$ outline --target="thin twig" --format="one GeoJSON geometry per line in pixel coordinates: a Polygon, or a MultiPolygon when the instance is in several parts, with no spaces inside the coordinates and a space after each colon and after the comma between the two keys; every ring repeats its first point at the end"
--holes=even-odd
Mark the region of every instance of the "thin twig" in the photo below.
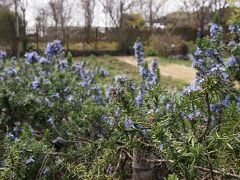
{"type": "MultiPolygon", "coordinates": [[[[221,175],[225,177],[229,177],[233,178],[240,179],[240,175],[229,173],[224,173],[216,170],[212,170],[213,173],[216,174],[221,175]]],[[[207,172],[211,172],[211,170],[207,168],[198,166],[194,166],[195,168],[201,171],[207,172]]]]}
{"type": "Polygon", "coordinates": [[[123,149],[121,149],[119,156],[118,164],[117,165],[114,172],[113,171],[114,176],[117,172],[120,166],[121,161],[122,159],[122,155],[123,149]]]}
{"type": "Polygon", "coordinates": [[[0,168],[0,171],[4,171],[6,169],[4,168],[0,168]]]}
{"type": "Polygon", "coordinates": [[[132,161],[133,159],[133,158],[131,154],[124,148],[122,148],[122,150],[132,161]]]}
{"type": "Polygon", "coordinates": [[[43,170],[47,163],[49,156],[49,154],[46,154],[41,166],[38,172],[36,179],[37,180],[40,178],[43,172],[43,170]]]}
{"type": "Polygon", "coordinates": [[[205,98],[207,106],[208,116],[208,120],[206,128],[203,134],[202,135],[201,134],[200,141],[204,140],[205,137],[209,128],[211,121],[211,114],[210,103],[209,94],[207,93],[205,98]]]}
{"type": "Polygon", "coordinates": [[[174,163],[174,161],[173,160],[159,159],[147,159],[147,162],[154,163],[174,163]]]}
{"type": "MultiPolygon", "coordinates": [[[[237,179],[240,179],[240,175],[230,173],[226,173],[215,170],[211,170],[211,169],[199,166],[195,166],[193,167],[200,171],[206,172],[210,172],[211,174],[211,172],[215,174],[220,175],[224,177],[229,177],[237,179]]],[[[176,162],[174,160],[158,159],[147,159],[147,162],[156,163],[172,163],[176,162]]]]}

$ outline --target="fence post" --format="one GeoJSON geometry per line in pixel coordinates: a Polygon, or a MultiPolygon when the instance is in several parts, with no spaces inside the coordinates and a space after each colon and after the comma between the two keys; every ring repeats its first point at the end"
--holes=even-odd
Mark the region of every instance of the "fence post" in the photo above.
{"type": "Polygon", "coordinates": [[[37,50],[39,50],[39,34],[37,26],[36,29],[36,34],[35,32],[36,36],[36,42],[37,50]]]}
{"type": "Polygon", "coordinates": [[[69,51],[69,27],[67,27],[66,39],[67,51],[69,51]]]}
{"type": "Polygon", "coordinates": [[[95,41],[95,49],[98,49],[98,27],[96,27],[95,41]]]}

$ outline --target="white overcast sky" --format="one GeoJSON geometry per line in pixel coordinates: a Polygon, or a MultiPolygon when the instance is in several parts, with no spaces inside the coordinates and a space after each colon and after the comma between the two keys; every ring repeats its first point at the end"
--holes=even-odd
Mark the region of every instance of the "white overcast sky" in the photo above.
{"type": "MultiPolygon", "coordinates": [[[[26,13],[26,18],[29,27],[33,27],[35,23],[35,19],[39,8],[48,6],[48,4],[49,0],[28,0],[28,5],[26,13]]],[[[94,22],[93,23],[94,26],[105,26],[105,20],[104,22],[105,16],[102,12],[102,8],[99,3],[96,6],[94,22]]],[[[75,19],[74,21],[75,23],[74,24],[75,26],[77,22],[79,23],[82,21],[78,19],[81,19],[81,8],[79,7],[78,0],[68,0],[71,1],[74,5],[72,9],[73,13],[72,14],[73,19],[75,19]]],[[[179,0],[168,0],[168,3],[164,5],[163,12],[164,14],[175,11],[179,8],[179,0]]]]}

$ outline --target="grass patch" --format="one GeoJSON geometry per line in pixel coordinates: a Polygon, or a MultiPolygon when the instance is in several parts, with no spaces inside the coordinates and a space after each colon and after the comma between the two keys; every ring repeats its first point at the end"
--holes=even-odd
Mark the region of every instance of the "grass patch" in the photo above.
{"type": "MultiPolygon", "coordinates": [[[[192,63],[193,62],[189,60],[179,59],[173,59],[161,56],[157,56],[159,57],[154,57],[157,59],[158,59],[162,66],[163,65],[175,64],[184,65],[190,67],[191,67],[192,63]]],[[[147,59],[153,59],[155,58],[153,57],[147,57],[147,59]]]]}

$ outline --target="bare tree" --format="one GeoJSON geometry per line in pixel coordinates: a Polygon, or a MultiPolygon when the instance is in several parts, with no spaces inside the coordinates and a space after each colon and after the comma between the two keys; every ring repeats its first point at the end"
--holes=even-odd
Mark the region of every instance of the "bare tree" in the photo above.
{"type": "Polygon", "coordinates": [[[54,22],[55,40],[56,39],[58,38],[58,32],[59,16],[60,10],[59,5],[60,7],[59,3],[60,5],[60,0],[50,0],[49,4],[50,8],[50,14],[54,22]]]}
{"type": "Polygon", "coordinates": [[[133,8],[133,5],[136,4],[136,0],[100,0],[100,1],[104,8],[104,12],[108,15],[112,22],[112,25],[116,27],[122,28],[123,24],[124,15],[125,15],[130,12],[131,8],[133,8]]]}
{"type": "Polygon", "coordinates": [[[229,4],[229,0],[211,0],[210,4],[211,6],[211,10],[210,8],[211,13],[215,13],[215,14],[217,13],[219,19],[219,23],[222,23],[223,19],[224,16],[226,12],[226,8],[229,4]]]}
{"type": "Polygon", "coordinates": [[[211,0],[184,0],[182,1],[183,5],[183,10],[187,12],[188,13],[188,17],[193,19],[195,23],[195,28],[199,30],[200,31],[204,31],[205,27],[207,24],[211,19],[210,14],[211,4],[211,0]]]}
{"type": "Polygon", "coordinates": [[[85,42],[89,44],[90,42],[90,34],[92,25],[94,18],[94,13],[96,2],[96,0],[80,0],[80,4],[82,8],[84,16],[85,35],[85,42]]]}
{"type": "Polygon", "coordinates": [[[182,3],[185,11],[188,12],[189,16],[189,17],[193,18],[196,23],[195,25],[196,29],[203,31],[205,29],[209,22],[211,22],[213,17],[213,14],[218,13],[220,22],[221,24],[221,18],[225,13],[226,8],[228,5],[229,0],[183,0],[182,3]]]}
{"type": "Polygon", "coordinates": [[[26,17],[26,12],[28,5],[28,0],[21,0],[20,3],[20,8],[22,12],[23,20],[23,31],[22,42],[23,50],[26,51],[27,49],[27,45],[26,30],[27,26],[26,17]]]}
{"type": "Polygon", "coordinates": [[[38,11],[37,17],[35,18],[36,24],[36,28],[37,28],[40,35],[41,36],[43,37],[46,36],[46,33],[48,25],[48,18],[49,14],[47,10],[47,8],[40,8],[38,11]]]}
{"type": "Polygon", "coordinates": [[[142,11],[145,16],[145,18],[149,24],[151,30],[153,27],[154,23],[158,20],[161,15],[161,11],[167,1],[168,0],[141,0],[140,2],[140,6],[142,9],[142,11]]]}
{"type": "Polygon", "coordinates": [[[54,22],[55,37],[56,39],[59,38],[58,29],[59,25],[61,29],[61,37],[64,44],[65,38],[65,27],[67,26],[67,22],[71,17],[71,7],[68,1],[66,0],[50,0],[49,5],[50,8],[50,12],[49,13],[54,22]]]}
{"type": "Polygon", "coordinates": [[[10,8],[13,4],[13,0],[1,0],[0,2],[0,6],[7,8],[10,8]]]}
{"type": "Polygon", "coordinates": [[[129,43],[126,35],[127,31],[126,23],[127,19],[132,12],[132,10],[136,4],[137,1],[135,0],[99,0],[101,3],[104,9],[104,13],[108,16],[106,16],[110,21],[110,26],[115,27],[116,31],[116,35],[115,37],[118,42],[119,48],[120,49],[126,51],[124,50],[128,50],[129,43]]]}

